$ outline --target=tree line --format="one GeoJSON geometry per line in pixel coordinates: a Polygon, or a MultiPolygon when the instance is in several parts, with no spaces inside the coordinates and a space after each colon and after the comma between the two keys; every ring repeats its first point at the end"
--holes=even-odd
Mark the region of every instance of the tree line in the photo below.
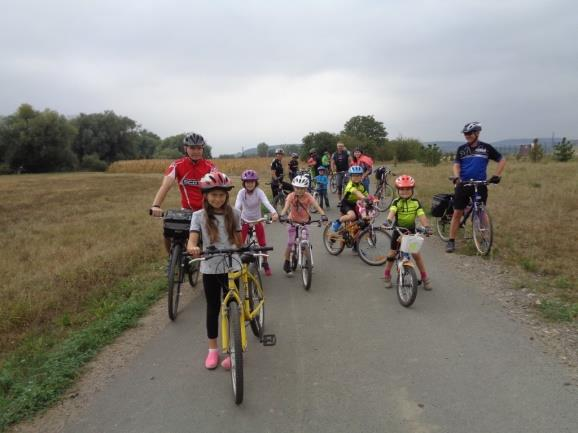
{"type": "MultiPolygon", "coordinates": [[[[22,104],[13,114],[0,118],[0,174],[19,172],[37,173],[81,170],[94,171],[105,170],[108,165],[116,160],[150,159],[154,158],[173,159],[181,157],[183,133],[162,139],[154,133],[143,128],[133,119],[107,111],[100,113],[82,114],[69,118],[49,108],[39,112],[29,104],[22,104]]],[[[321,153],[325,151],[334,152],[338,141],[343,142],[350,151],[359,148],[377,160],[396,161],[418,160],[427,165],[436,165],[441,161],[442,151],[435,145],[424,146],[418,139],[401,137],[390,141],[384,124],[370,115],[353,117],[345,123],[340,134],[326,131],[308,133],[302,140],[302,144],[281,145],[287,153],[297,152],[305,160],[311,148],[315,148],[321,153]]],[[[277,147],[269,147],[265,142],[256,146],[259,156],[270,156],[277,147]]],[[[205,157],[212,158],[211,147],[207,145],[205,157]]]]}
{"type": "MultiPolygon", "coordinates": [[[[26,172],[33,173],[81,170],[96,171],[105,170],[110,163],[119,160],[162,158],[173,159],[182,155],[182,142],[184,133],[162,139],[156,134],[141,127],[135,120],[107,111],[102,113],[84,114],[69,118],[53,110],[36,111],[30,104],[23,104],[11,115],[0,118],[0,173],[26,172]]],[[[211,146],[206,146],[206,157],[211,158],[211,146]]]]}

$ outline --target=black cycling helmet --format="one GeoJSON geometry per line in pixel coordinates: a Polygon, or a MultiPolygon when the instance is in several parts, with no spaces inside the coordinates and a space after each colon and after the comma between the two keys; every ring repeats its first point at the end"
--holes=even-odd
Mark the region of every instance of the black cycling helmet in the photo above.
{"type": "Polygon", "coordinates": [[[183,139],[183,145],[188,146],[203,146],[206,144],[204,139],[201,135],[194,133],[186,133],[183,139]]]}
{"type": "Polygon", "coordinates": [[[466,123],[462,130],[462,133],[466,133],[479,132],[483,129],[480,123],[476,121],[475,121],[473,122],[466,123]]]}
{"type": "Polygon", "coordinates": [[[309,151],[309,155],[316,154],[317,154],[317,152],[316,148],[311,148],[309,151]]]}

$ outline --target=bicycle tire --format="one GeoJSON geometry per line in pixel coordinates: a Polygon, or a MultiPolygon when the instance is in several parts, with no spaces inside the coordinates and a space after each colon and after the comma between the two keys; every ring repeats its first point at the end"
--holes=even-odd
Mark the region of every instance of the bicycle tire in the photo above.
{"type": "Polygon", "coordinates": [[[418,284],[417,276],[414,267],[409,265],[404,265],[403,268],[402,274],[397,276],[397,286],[396,291],[398,300],[402,306],[409,308],[414,303],[417,296],[418,284]]]}
{"type": "Polygon", "coordinates": [[[191,287],[196,287],[197,284],[199,279],[200,273],[200,264],[199,262],[195,262],[191,264],[190,263],[188,270],[188,280],[191,287]]]}
{"type": "Polygon", "coordinates": [[[493,228],[490,213],[485,209],[479,209],[472,213],[472,231],[474,243],[477,250],[482,256],[486,256],[490,253],[493,241],[493,228]]]}
{"type": "Polygon", "coordinates": [[[273,200],[273,205],[275,209],[279,211],[283,209],[285,205],[285,197],[284,193],[282,194],[277,194],[273,200]]]}
{"type": "Polygon", "coordinates": [[[451,221],[453,213],[446,210],[442,216],[435,218],[436,225],[436,229],[439,236],[443,241],[449,241],[451,221]]]}
{"type": "Polygon", "coordinates": [[[309,291],[311,287],[312,277],[312,272],[311,255],[310,257],[311,252],[309,248],[303,248],[302,253],[302,258],[301,271],[302,281],[305,291],[309,291]]]}
{"type": "Polygon", "coordinates": [[[394,197],[394,190],[389,184],[385,184],[384,186],[379,188],[375,195],[376,195],[379,200],[376,207],[380,212],[384,212],[388,210],[394,197]]]}
{"type": "MultiPolygon", "coordinates": [[[[312,195],[315,201],[315,202],[319,204],[320,200],[320,196],[318,192],[316,191],[314,191],[312,195]]],[[[311,205],[309,210],[311,214],[312,213],[317,213],[317,208],[313,205],[311,205]]]]}
{"type": "Polygon", "coordinates": [[[338,188],[337,187],[337,176],[333,174],[333,175],[330,176],[330,189],[331,193],[337,193],[338,188]]]}
{"type": "Polygon", "coordinates": [[[331,224],[327,224],[323,231],[323,242],[326,249],[330,254],[336,256],[340,254],[344,250],[345,246],[345,242],[342,238],[341,240],[331,238],[336,235],[331,228],[331,224]]]}
{"type": "Polygon", "coordinates": [[[182,244],[177,243],[172,247],[168,270],[168,313],[169,317],[172,321],[176,320],[180,295],[180,289],[183,278],[183,266],[181,266],[182,254],[182,244]]]}
{"type": "Polygon", "coordinates": [[[231,300],[228,305],[228,311],[229,345],[228,352],[231,359],[231,375],[234,399],[237,405],[241,404],[243,400],[243,354],[240,325],[241,314],[239,306],[235,300],[231,300]]]}
{"type": "MultiPolygon", "coordinates": [[[[260,273],[254,263],[249,266],[249,273],[251,273],[257,282],[258,288],[250,277],[248,283],[248,290],[249,304],[251,311],[254,311],[255,307],[264,299],[262,283],[260,273]]],[[[265,306],[263,302],[259,314],[253,318],[250,322],[251,329],[254,335],[261,341],[264,333],[265,315],[265,306]]]]}
{"type": "Polygon", "coordinates": [[[365,263],[372,266],[377,266],[382,265],[386,262],[387,254],[391,244],[391,236],[388,231],[380,227],[375,227],[367,226],[356,238],[356,246],[360,259],[365,263]]]}

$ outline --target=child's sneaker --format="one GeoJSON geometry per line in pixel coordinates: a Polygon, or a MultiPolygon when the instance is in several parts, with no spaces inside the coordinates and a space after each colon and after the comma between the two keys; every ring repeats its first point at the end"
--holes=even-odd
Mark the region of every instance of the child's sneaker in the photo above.
{"type": "Polygon", "coordinates": [[[422,280],[424,290],[430,291],[433,288],[431,284],[431,280],[428,278],[426,278],[422,280]]]}
{"type": "Polygon", "coordinates": [[[218,364],[219,358],[219,354],[218,350],[212,350],[214,351],[209,350],[208,354],[205,361],[205,367],[208,369],[212,370],[216,368],[218,364]]]}
{"type": "Polygon", "coordinates": [[[385,284],[385,288],[390,289],[393,287],[392,284],[392,282],[391,275],[386,275],[384,276],[385,284]]]}
{"type": "Polygon", "coordinates": [[[283,267],[284,272],[288,275],[291,274],[291,268],[289,260],[285,260],[283,267]]]}
{"type": "Polygon", "coordinates": [[[226,370],[230,370],[231,368],[231,360],[230,356],[227,356],[221,363],[221,367],[225,369],[226,370]]]}
{"type": "Polygon", "coordinates": [[[265,262],[262,264],[264,271],[265,275],[267,276],[271,276],[272,274],[272,272],[268,263],[269,262],[265,262]]]}

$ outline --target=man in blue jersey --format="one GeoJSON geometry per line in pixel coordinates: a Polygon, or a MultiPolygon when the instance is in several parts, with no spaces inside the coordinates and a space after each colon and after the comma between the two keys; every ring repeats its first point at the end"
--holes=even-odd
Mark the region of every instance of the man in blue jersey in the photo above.
{"type": "MultiPolygon", "coordinates": [[[[459,223],[466,207],[473,192],[473,186],[464,187],[460,182],[471,180],[487,180],[486,170],[490,159],[498,162],[496,174],[489,179],[489,182],[495,183],[499,183],[506,163],[505,158],[491,145],[478,140],[480,132],[482,128],[479,122],[470,122],[465,125],[462,131],[467,142],[460,146],[457,151],[453,166],[455,188],[454,211],[450,227],[450,238],[446,247],[446,252],[450,253],[455,251],[455,239],[459,227],[459,223]]],[[[482,197],[483,202],[486,203],[487,197],[487,186],[481,186],[477,188],[482,197]]]]}

